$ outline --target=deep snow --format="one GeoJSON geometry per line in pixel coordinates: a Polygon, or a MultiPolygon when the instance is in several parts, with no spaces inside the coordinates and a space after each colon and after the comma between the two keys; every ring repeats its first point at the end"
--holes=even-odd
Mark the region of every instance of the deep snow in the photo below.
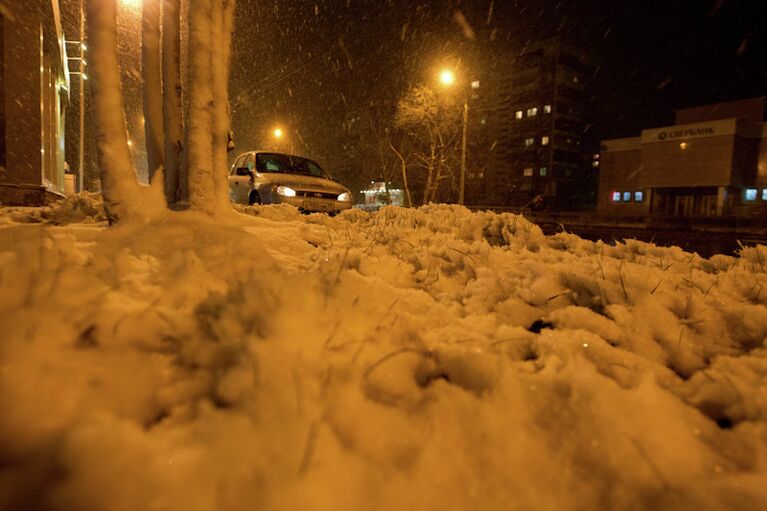
{"type": "Polygon", "coordinates": [[[350,509],[763,509],[767,507],[767,273],[767,247],[746,248],[739,257],[702,257],[637,241],[612,246],[564,233],[549,237],[520,216],[470,212],[458,206],[430,206],[415,210],[390,207],[373,214],[351,209],[335,218],[301,215],[291,206],[240,208],[241,215],[219,221],[192,212],[171,212],[147,225],[105,226],[97,197],[85,195],[46,209],[0,209],[0,506],[10,509],[212,510],[216,509],[327,510],[350,509]]]}

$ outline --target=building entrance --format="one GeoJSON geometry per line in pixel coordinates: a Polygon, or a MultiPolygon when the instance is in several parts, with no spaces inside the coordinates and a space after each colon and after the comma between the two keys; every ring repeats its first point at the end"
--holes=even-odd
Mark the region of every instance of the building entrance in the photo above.
{"type": "Polygon", "coordinates": [[[674,216],[681,217],[688,217],[693,215],[694,211],[694,207],[695,197],[691,195],[681,195],[675,197],[674,216]]]}
{"type": "Polygon", "coordinates": [[[657,217],[678,217],[682,218],[697,217],[717,217],[717,197],[715,188],[702,187],[698,188],[653,188],[651,213],[657,217]]]}

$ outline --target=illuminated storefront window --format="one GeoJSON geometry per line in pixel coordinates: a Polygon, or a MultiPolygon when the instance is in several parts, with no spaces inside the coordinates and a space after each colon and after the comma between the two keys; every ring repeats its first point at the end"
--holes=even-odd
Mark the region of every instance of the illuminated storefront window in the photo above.
{"type": "Polygon", "coordinates": [[[611,200],[614,202],[620,202],[621,200],[621,193],[616,191],[611,193],[611,200]]]}
{"type": "Polygon", "coordinates": [[[634,194],[634,201],[639,203],[643,202],[644,196],[643,191],[635,191],[634,194]]]}
{"type": "Polygon", "coordinates": [[[753,188],[750,188],[745,190],[745,201],[752,202],[756,200],[757,198],[757,189],[753,188]]]}

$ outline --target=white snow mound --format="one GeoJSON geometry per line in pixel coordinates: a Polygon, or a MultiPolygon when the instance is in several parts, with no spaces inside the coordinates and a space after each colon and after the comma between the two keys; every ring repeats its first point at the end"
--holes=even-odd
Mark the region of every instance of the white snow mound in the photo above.
{"type": "Polygon", "coordinates": [[[77,199],[53,213],[16,209],[0,213],[0,509],[292,510],[739,509],[767,509],[767,247],[746,248],[739,257],[716,256],[707,260],[684,251],[635,241],[612,246],[564,233],[549,237],[521,216],[473,212],[457,206],[387,207],[375,214],[352,209],[336,217],[302,215],[290,207],[239,208],[241,215],[221,221],[189,212],[171,212],[150,224],[107,227],[91,199],[77,199]]]}

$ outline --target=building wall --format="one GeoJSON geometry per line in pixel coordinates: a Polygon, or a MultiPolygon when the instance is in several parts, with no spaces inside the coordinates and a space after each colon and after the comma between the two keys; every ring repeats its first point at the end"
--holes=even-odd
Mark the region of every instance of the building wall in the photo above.
{"type": "Polygon", "coordinates": [[[599,186],[597,197],[597,209],[600,214],[622,216],[640,216],[647,213],[649,209],[650,199],[649,195],[641,183],[642,159],[641,147],[639,138],[629,138],[611,141],[603,149],[600,155],[599,186]],[[612,197],[613,193],[621,193],[621,201],[614,201],[612,197]],[[637,203],[636,192],[643,192],[642,201],[637,203]],[[631,194],[630,200],[625,202],[623,195],[627,192],[631,194]]]}
{"type": "MultiPolygon", "coordinates": [[[[7,156],[6,153],[6,139],[5,132],[6,128],[5,113],[5,64],[4,35],[5,17],[0,9],[0,169],[5,169],[7,156]]],[[[0,170],[1,173],[5,170],[0,170]]]]}
{"type": "Polygon", "coordinates": [[[759,153],[757,160],[757,170],[756,185],[761,188],[767,187],[767,123],[763,123],[760,130],[759,153]]]}
{"type": "Polygon", "coordinates": [[[3,63],[2,76],[4,84],[5,142],[6,166],[0,172],[0,202],[7,203],[35,205],[45,202],[51,194],[57,195],[63,193],[63,114],[66,103],[64,61],[58,18],[58,5],[56,0],[31,0],[22,2],[4,2],[6,14],[3,30],[3,63]]]}
{"type": "Polygon", "coordinates": [[[730,183],[732,175],[732,161],[735,142],[734,135],[701,139],[687,142],[669,142],[642,144],[642,169],[640,185],[646,187],[724,186],[730,183]],[[684,143],[686,150],[679,146],[684,143]]]}

